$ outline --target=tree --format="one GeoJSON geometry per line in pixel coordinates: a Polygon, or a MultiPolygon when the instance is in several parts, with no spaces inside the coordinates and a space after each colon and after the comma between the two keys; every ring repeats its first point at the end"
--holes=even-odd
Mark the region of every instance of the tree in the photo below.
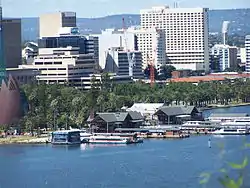
{"type": "MultiPolygon", "coordinates": [[[[151,66],[152,65],[148,65],[144,70],[144,76],[149,79],[150,78],[150,74],[151,68],[150,70],[151,66]]],[[[155,72],[154,76],[155,74],[155,79],[159,78],[158,77],[158,72],[156,68],[154,66],[154,74],[155,72]]]]}
{"type": "Polygon", "coordinates": [[[164,65],[160,67],[160,72],[159,79],[164,79],[162,80],[167,79],[172,77],[172,72],[176,70],[176,68],[174,66],[170,65],[164,65]]]}

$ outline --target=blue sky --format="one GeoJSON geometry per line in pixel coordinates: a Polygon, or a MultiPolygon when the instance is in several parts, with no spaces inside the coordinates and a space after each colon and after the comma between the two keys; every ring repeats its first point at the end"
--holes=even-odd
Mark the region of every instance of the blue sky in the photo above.
{"type": "MultiPolygon", "coordinates": [[[[78,17],[97,17],[115,14],[130,13],[139,13],[139,10],[145,8],[149,8],[153,6],[164,5],[168,5],[173,6],[175,0],[0,0],[2,1],[4,17],[26,17],[37,16],[43,13],[50,12],[59,11],[75,11],[78,17]]],[[[250,8],[250,0],[178,0],[181,7],[207,7],[213,9],[241,8],[250,8]]]]}

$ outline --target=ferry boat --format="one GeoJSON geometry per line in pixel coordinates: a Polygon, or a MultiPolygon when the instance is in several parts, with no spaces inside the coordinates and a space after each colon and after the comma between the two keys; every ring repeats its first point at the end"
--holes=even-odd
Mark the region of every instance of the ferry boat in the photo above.
{"type": "Polygon", "coordinates": [[[87,132],[86,129],[74,129],[70,127],[70,130],[79,131],[80,133],[80,138],[82,143],[87,143],[90,137],[91,135],[92,137],[92,134],[87,132]]]}
{"type": "Polygon", "coordinates": [[[125,138],[118,136],[113,136],[97,135],[93,135],[95,136],[90,136],[88,143],[93,144],[129,144],[130,142],[131,141],[127,138],[125,138]]]}
{"type": "Polygon", "coordinates": [[[221,122],[221,125],[225,127],[228,127],[226,126],[231,127],[240,127],[238,128],[243,127],[250,126],[250,120],[235,120],[231,121],[221,122]]]}
{"type": "Polygon", "coordinates": [[[245,135],[249,134],[249,130],[247,129],[241,129],[227,128],[224,128],[217,130],[213,132],[212,133],[212,134],[217,135],[245,135]]]}
{"type": "Polygon", "coordinates": [[[88,143],[89,140],[92,135],[91,133],[87,133],[86,131],[80,131],[80,138],[82,143],[88,143]]]}
{"type": "Polygon", "coordinates": [[[61,131],[58,131],[52,132],[51,144],[56,145],[70,145],[81,144],[80,133],[80,131],[74,130],[65,130],[61,131]]]}
{"type": "Polygon", "coordinates": [[[220,125],[220,124],[216,122],[206,121],[189,121],[185,122],[185,123],[181,125],[181,130],[186,131],[196,131],[200,132],[201,131],[205,131],[209,132],[214,131],[221,126],[220,125]]]}

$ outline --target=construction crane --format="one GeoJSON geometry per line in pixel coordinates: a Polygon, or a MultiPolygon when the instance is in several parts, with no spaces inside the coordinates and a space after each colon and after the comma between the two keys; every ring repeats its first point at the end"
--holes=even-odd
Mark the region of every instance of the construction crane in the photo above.
{"type": "Polygon", "coordinates": [[[155,59],[153,58],[151,62],[150,64],[149,62],[150,70],[150,86],[153,87],[155,82],[155,68],[154,63],[155,59]]]}
{"type": "Polygon", "coordinates": [[[127,55],[129,66],[129,77],[130,75],[133,79],[133,69],[135,65],[134,64],[135,54],[130,52],[129,47],[128,49],[127,35],[127,31],[126,27],[125,20],[126,19],[122,18],[123,28],[124,41],[125,47],[124,51],[128,52],[127,53],[127,55]]]}

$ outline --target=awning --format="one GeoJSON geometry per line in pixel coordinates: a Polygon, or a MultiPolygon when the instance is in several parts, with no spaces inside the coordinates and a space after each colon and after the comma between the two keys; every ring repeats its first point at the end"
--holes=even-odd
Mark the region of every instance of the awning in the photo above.
{"type": "Polygon", "coordinates": [[[179,118],[190,118],[192,116],[190,115],[180,115],[175,117],[179,118]]]}
{"type": "Polygon", "coordinates": [[[132,120],[131,122],[135,123],[138,122],[143,122],[145,120],[132,120]]]}

